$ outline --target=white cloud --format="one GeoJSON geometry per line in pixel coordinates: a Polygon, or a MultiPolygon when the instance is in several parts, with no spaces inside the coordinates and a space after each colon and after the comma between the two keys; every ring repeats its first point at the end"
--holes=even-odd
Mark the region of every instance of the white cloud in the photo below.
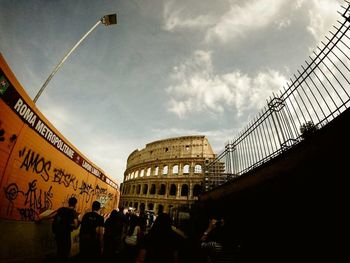
{"type": "Polygon", "coordinates": [[[220,18],[215,26],[208,30],[206,37],[207,41],[217,40],[221,40],[222,42],[226,42],[237,37],[242,37],[247,35],[252,31],[260,29],[270,24],[276,20],[280,10],[283,4],[287,2],[286,0],[258,0],[256,1],[252,1],[246,2],[246,4],[242,6],[232,3],[231,4],[230,10],[221,17],[220,18]]]}
{"type": "Polygon", "coordinates": [[[330,29],[330,25],[338,19],[339,15],[336,11],[340,9],[341,0],[310,0],[312,1],[299,0],[292,2],[285,0],[256,0],[254,1],[245,1],[241,2],[235,1],[224,1],[229,7],[226,12],[197,14],[185,5],[185,6],[178,5],[177,1],[169,1],[164,5],[163,16],[163,29],[169,31],[173,31],[185,29],[190,30],[195,30],[202,29],[204,33],[203,39],[211,43],[218,41],[225,43],[238,38],[245,37],[254,32],[275,24],[279,30],[291,26],[292,20],[292,13],[297,12],[302,8],[308,9],[309,24],[306,29],[317,39],[324,36],[330,29]],[[286,16],[285,9],[289,9],[289,15],[286,16]]]}
{"type": "Polygon", "coordinates": [[[210,52],[202,51],[196,51],[193,56],[179,66],[174,68],[174,72],[172,76],[175,84],[167,88],[167,91],[171,97],[169,100],[169,111],[175,113],[179,118],[184,118],[189,114],[194,113],[205,112],[213,114],[219,114],[225,111],[235,109],[239,115],[251,110],[256,110],[264,106],[265,100],[272,92],[280,89],[286,82],[286,78],[277,71],[273,70],[269,70],[259,73],[254,76],[250,76],[237,71],[221,75],[214,73],[210,52]]]}
{"type": "Polygon", "coordinates": [[[190,15],[185,8],[179,8],[174,1],[170,1],[164,4],[163,16],[164,22],[163,29],[169,31],[174,31],[180,29],[192,29],[205,28],[214,24],[215,22],[214,17],[206,14],[195,16],[190,15]]]}
{"type": "Polygon", "coordinates": [[[256,1],[248,1],[244,2],[244,5],[236,3],[233,1],[224,1],[222,4],[226,3],[229,7],[226,12],[219,14],[214,12],[199,15],[195,14],[196,10],[192,10],[184,6],[178,5],[178,2],[173,1],[169,1],[164,4],[163,17],[164,20],[163,29],[169,31],[184,30],[182,29],[192,30],[205,29],[205,39],[208,41],[212,41],[219,40],[223,42],[226,42],[239,36],[246,36],[249,32],[260,29],[273,23],[276,23],[281,26],[288,26],[290,22],[289,20],[277,21],[282,5],[288,2],[287,0],[258,0],[256,1]]]}
{"type": "Polygon", "coordinates": [[[336,11],[339,10],[340,4],[335,1],[312,0],[312,7],[308,12],[310,23],[307,29],[312,35],[316,40],[318,40],[326,35],[327,32],[332,29],[330,25],[335,24],[340,15],[336,11]]]}
{"type": "Polygon", "coordinates": [[[291,20],[289,19],[284,19],[280,21],[276,21],[277,27],[279,29],[283,29],[289,27],[291,23],[291,20]]]}
{"type": "Polygon", "coordinates": [[[295,3],[295,7],[294,5],[293,9],[298,9],[302,7],[304,5],[305,1],[306,0],[296,0],[295,3]]]}

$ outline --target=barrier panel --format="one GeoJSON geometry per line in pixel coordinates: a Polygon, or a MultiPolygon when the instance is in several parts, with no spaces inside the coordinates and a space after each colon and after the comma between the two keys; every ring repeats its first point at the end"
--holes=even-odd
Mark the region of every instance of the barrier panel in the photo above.
{"type": "MultiPolygon", "coordinates": [[[[102,214],[108,215],[112,209],[117,209],[120,195],[118,185],[106,176],[104,172],[85,157],[52,125],[38,109],[17,80],[4,59],[0,53],[0,225],[1,229],[8,224],[16,229],[21,226],[19,231],[10,236],[4,237],[5,247],[0,248],[0,261],[11,254],[13,260],[16,249],[6,250],[6,247],[18,246],[18,239],[28,239],[29,247],[34,244],[29,240],[35,239],[34,230],[30,230],[32,237],[22,237],[25,232],[23,226],[32,229],[36,226],[41,229],[36,222],[42,214],[47,214],[62,206],[66,206],[69,198],[74,196],[78,199],[77,210],[81,214],[91,209],[92,202],[96,200],[102,203],[102,214]],[[13,245],[9,240],[13,240],[13,245]]],[[[52,234],[48,232],[49,236],[45,239],[52,239],[52,234]]],[[[24,257],[30,257],[30,251],[24,257]]],[[[37,251],[32,248],[28,250],[37,251]]],[[[77,239],[73,237],[73,241],[77,239]]]]}

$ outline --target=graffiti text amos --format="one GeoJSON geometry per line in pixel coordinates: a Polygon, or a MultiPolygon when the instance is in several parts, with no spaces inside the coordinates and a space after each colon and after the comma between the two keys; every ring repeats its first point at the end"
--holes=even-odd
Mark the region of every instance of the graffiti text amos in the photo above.
{"type": "Polygon", "coordinates": [[[37,174],[38,174],[47,182],[49,179],[49,173],[51,166],[51,161],[47,161],[37,153],[29,149],[28,152],[25,147],[24,149],[23,148],[19,153],[19,157],[21,157],[25,156],[20,168],[24,167],[28,172],[30,168],[31,170],[37,174]]]}
{"type": "Polygon", "coordinates": [[[78,186],[78,181],[74,175],[68,173],[64,173],[66,172],[62,169],[56,168],[54,170],[54,175],[53,182],[60,184],[63,184],[67,189],[70,185],[74,190],[77,190],[78,186]]]}

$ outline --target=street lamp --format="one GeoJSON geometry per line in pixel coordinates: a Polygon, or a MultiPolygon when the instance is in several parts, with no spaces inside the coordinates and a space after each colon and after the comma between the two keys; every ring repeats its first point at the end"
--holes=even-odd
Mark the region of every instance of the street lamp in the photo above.
{"type": "Polygon", "coordinates": [[[70,55],[80,44],[100,23],[102,23],[106,26],[110,25],[117,24],[117,18],[116,14],[111,14],[103,16],[87,33],[73,46],[73,47],[62,59],[53,70],[52,72],[46,80],[36,95],[33,101],[35,104],[38,99],[45,88],[48,84],[49,82],[58,70],[70,55]]]}

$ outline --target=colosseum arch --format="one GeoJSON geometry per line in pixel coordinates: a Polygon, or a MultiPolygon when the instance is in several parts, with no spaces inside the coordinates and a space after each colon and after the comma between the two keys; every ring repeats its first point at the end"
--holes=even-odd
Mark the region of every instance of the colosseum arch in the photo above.
{"type": "Polygon", "coordinates": [[[189,188],[187,184],[183,184],[181,188],[181,196],[188,196],[189,192],[189,188]]]}
{"type": "Polygon", "coordinates": [[[185,164],[183,168],[183,174],[186,175],[190,173],[190,165],[189,164],[185,164]]]}
{"type": "Polygon", "coordinates": [[[194,168],[194,172],[195,174],[199,174],[202,173],[202,166],[200,164],[196,164],[194,168]]]}
{"type": "Polygon", "coordinates": [[[177,175],[179,172],[179,165],[175,164],[177,165],[173,165],[172,172],[173,175],[177,175]]]}
{"type": "Polygon", "coordinates": [[[152,183],[150,191],[150,195],[155,195],[156,193],[156,186],[157,185],[153,184],[152,183]]]}
{"type": "Polygon", "coordinates": [[[169,195],[174,196],[176,196],[177,188],[175,184],[171,184],[170,188],[169,195]]]}
{"type": "Polygon", "coordinates": [[[163,171],[162,174],[164,175],[168,175],[168,165],[164,165],[163,167],[163,171]]]}
{"type": "Polygon", "coordinates": [[[139,195],[140,195],[141,191],[141,186],[142,185],[138,184],[136,190],[136,194],[139,195]]]}
{"type": "Polygon", "coordinates": [[[148,184],[144,184],[143,187],[143,195],[147,195],[148,191],[148,184]]]}
{"type": "Polygon", "coordinates": [[[161,184],[159,190],[158,194],[161,195],[165,195],[166,189],[166,185],[165,184],[161,184]]]}

